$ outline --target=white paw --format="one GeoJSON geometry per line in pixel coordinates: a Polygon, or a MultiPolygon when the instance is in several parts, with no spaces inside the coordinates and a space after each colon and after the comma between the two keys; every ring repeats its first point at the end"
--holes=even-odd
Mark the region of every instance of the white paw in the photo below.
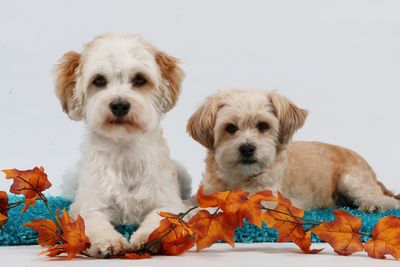
{"type": "Polygon", "coordinates": [[[129,244],[126,238],[119,233],[115,232],[116,233],[111,233],[104,235],[91,238],[91,247],[86,251],[90,256],[100,258],[108,258],[112,256],[122,255],[129,247],[129,244]]]}
{"type": "Polygon", "coordinates": [[[142,230],[139,228],[140,229],[132,234],[130,241],[130,248],[133,250],[138,250],[144,247],[144,246],[147,242],[152,231],[146,231],[142,230]]]}

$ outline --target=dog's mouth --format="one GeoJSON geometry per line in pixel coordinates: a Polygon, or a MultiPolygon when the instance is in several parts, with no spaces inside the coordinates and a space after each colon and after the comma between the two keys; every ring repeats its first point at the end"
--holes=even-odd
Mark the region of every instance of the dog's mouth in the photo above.
{"type": "Polygon", "coordinates": [[[249,159],[243,159],[239,161],[239,163],[245,165],[250,165],[255,164],[258,162],[253,158],[249,159]]]}
{"type": "Polygon", "coordinates": [[[122,125],[130,122],[128,122],[128,121],[123,118],[116,118],[116,119],[109,122],[110,123],[116,125],[122,125]]]}
{"type": "Polygon", "coordinates": [[[129,132],[138,131],[136,130],[143,131],[144,131],[144,124],[139,121],[135,120],[135,118],[129,117],[112,117],[107,119],[104,123],[104,125],[105,129],[109,129],[110,130],[113,128],[123,128],[129,132]]]}

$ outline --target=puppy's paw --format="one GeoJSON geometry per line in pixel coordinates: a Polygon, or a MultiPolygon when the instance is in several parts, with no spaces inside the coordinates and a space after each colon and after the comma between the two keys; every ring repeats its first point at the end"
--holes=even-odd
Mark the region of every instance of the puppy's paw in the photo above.
{"type": "Polygon", "coordinates": [[[139,230],[132,234],[130,241],[130,249],[135,250],[137,250],[142,249],[147,242],[152,231],[147,231],[141,230],[139,227],[139,230]]]}
{"type": "Polygon", "coordinates": [[[91,238],[91,247],[86,251],[90,256],[100,258],[109,258],[115,256],[121,255],[129,248],[129,244],[127,239],[119,233],[115,232],[115,233],[104,234],[104,235],[93,238],[91,238]]]}
{"type": "Polygon", "coordinates": [[[379,211],[384,211],[392,209],[399,209],[400,207],[400,201],[390,197],[383,197],[385,198],[370,200],[362,201],[359,206],[361,210],[364,210],[370,212],[378,210],[379,211]]]}

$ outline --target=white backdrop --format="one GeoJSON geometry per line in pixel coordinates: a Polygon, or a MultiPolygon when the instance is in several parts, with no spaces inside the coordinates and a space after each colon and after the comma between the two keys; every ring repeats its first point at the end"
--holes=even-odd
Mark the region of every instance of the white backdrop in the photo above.
{"type": "MultiPolygon", "coordinates": [[[[313,1],[234,1],[230,0],[174,1],[108,1],[0,0],[0,168],[30,168],[36,165],[44,165],[54,185],[52,192],[58,194],[62,173],[79,158],[79,147],[84,131],[84,124],[70,121],[62,112],[53,90],[51,69],[53,65],[64,52],[71,49],[79,50],[83,44],[99,33],[110,32],[139,33],[162,49],[182,59],[187,75],[182,96],[176,108],[168,114],[163,124],[173,156],[187,166],[194,179],[194,186],[198,185],[204,165],[204,149],[185,134],[185,122],[203,98],[219,88],[243,87],[250,88],[278,89],[301,106],[310,110],[311,114],[304,128],[296,135],[295,139],[324,141],[342,145],[354,149],[367,158],[383,182],[396,191],[400,191],[400,164],[398,155],[400,150],[400,1],[369,0],[313,1]]],[[[0,190],[8,189],[9,184],[0,175],[0,190]]]]}

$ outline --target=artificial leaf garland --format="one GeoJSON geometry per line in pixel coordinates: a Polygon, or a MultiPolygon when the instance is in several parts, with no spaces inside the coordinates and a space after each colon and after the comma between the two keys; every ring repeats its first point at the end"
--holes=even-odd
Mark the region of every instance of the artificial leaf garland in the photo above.
{"type": "MultiPolygon", "coordinates": [[[[164,212],[159,212],[162,219],[158,228],[153,231],[147,243],[142,249],[135,251],[129,251],[123,255],[114,256],[115,258],[132,259],[147,259],[154,255],[179,255],[187,251],[196,245],[198,252],[222,240],[234,247],[234,236],[236,227],[242,227],[244,219],[260,227],[264,223],[269,227],[275,228],[279,234],[278,242],[293,242],[305,253],[313,254],[321,251],[321,249],[311,249],[311,233],[315,234],[332,246],[335,252],[340,255],[348,255],[365,250],[370,257],[382,259],[389,255],[400,260],[400,217],[388,216],[380,220],[376,225],[371,235],[360,232],[361,226],[361,219],[341,210],[334,210],[335,219],[330,222],[320,222],[304,219],[304,211],[293,206],[291,202],[278,192],[276,196],[269,190],[265,190],[252,195],[240,189],[209,194],[205,194],[201,186],[197,194],[198,207],[193,207],[184,213],[175,214],[164,212]],[[266,202],[276,203],[275,209],[267,208],[262,205],[266,202]],[[364,244],[361,241],[361,234],[372,238],[364,244]],[[304,225],[314,226],[309,231],[304,230],[304,225]],[[186,218],[193,213],[190,219],[186,218]]],[[[48,248],[41,253],[54,257],[67,254],[66,259],[71,259],[80,255],[86,256],[85,252],[90,246],[90,242],[85,233],[84,221],[79,215],[76,221],[69,217],[65,209],[60,217],[59,210],[53,213],[43,192],[52,186],[43,168],[36,167],[32,170],[22,171],[16,169],[4,170],[7,179],[14,179],[9,192],[26,196],[24,201],[9,204],[7,192],[0,191],[0,228],[8,221],[8,210],[24,203],[23,213],[38,200],[43,200],[53,220],[34,220],[24,225],[38,231],[38,241],[40,245],[48,248]]]]}

